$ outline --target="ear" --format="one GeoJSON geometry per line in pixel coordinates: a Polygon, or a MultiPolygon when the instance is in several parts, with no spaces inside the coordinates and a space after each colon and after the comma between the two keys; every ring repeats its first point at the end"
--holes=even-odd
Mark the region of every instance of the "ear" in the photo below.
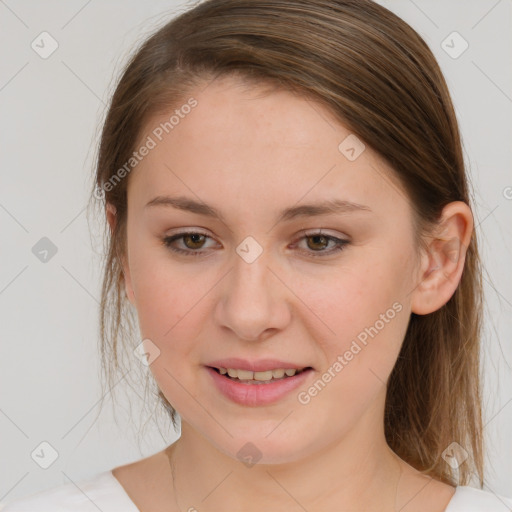
{"type": "Polygon", "coordinates": [[[116,210],[115,206],[110,203],[106,202],[106,215],[107,221],[110,227],[111,233],[112,234],[115,228],[116,222],[116,210]]]}
{"type": "Polygon", "coordinates": [[[459,284],[464,267],[466,251],[471,239],[473,228],[473,217],[469,207],[465,202],[457,201],[450,203],[444,207],[435,236],[430,238],[427,251],[422,254],[419,277],[419,283],[411,294],[411,309],[414,314],[423,315],[431,313],[439,309],[449,301],[459,284]]]}
{"type": "MultiPolygon", "coordinates": [[[[135,306],[135,296],[131,282],[130,270],[126,260],[123,257],[122,261],[123,277],[125,284],[125,290],[126,296],[132,305],[135,306]]],[[[116,208],[110,203],[106,203],[106,213],[107,221],[110,227],[111,233],[112,234],[115,228],[117,219],[116,214],[116,208]]]]}

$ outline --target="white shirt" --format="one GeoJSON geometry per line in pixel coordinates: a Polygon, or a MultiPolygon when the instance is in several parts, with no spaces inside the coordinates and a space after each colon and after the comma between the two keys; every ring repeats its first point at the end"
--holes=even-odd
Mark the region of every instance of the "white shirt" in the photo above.
{"type": "MultiPolygon", "coordinates": [[[[48,489],[8,504],[0,504],[0,512],[99,512],[140,512],[111,471],[106,471],[98,474],[89,479],[80,481],[76,483],[68,483],[48,489]]],[[[445,512],[512,512],[512,499],[499,496],[489,492],[465,486],[458,486],[445,512]]]]}

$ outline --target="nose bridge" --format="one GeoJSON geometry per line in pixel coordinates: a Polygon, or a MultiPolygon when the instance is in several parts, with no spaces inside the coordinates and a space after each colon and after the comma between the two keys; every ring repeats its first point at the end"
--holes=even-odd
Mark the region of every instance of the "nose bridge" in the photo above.
{"type": "Polygon", "coordinates": [[[270,272],[268,268],[270,251],[265,249],[251,237],[247,238],[236,249],[237,254],[234,258],[234,269],[230,285],[230,297],[234,300],[240,301],[245,305],[253,304],[254,310],[268,308],[269,297],[271,290],[269,279],[270,272]]]}
{"type": "Polygon", "coordinates": [[[265,249],[252,237],[247,237],[236,249],[236,253],[233,258],[234,267],[227,277],[227,282],[223,289],[223,296],[219,304],[220,312],[217,318],[221,325],[229,327],[239,338],[250,339],[257,339],[264,331],[274,328],[282,328],[286,320],[286,307],[283,290],[279,291],[276,287],[283,286],[274,277],[269,267],[272,267],[271,255],[269,250],[265,249]]]}

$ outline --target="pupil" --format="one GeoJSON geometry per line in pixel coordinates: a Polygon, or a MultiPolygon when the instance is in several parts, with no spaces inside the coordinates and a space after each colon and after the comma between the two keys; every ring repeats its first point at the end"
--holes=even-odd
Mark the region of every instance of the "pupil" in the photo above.
{"type": "Polygon", "coordinates": [[[200,240],[197,239],[201,237],[204,235],[198,234],[191,234],[186,237],[187,239],[192,240],[192,244],[200,244],[200,240]]]}
{"type": "MultiPolygon", "coordinates": [[[[321,235],[314,235],[309,237],[310,239],[318,241],[318,239],[322,239],[325,244],[326,239],[325,236],[321,235]]],[[[320,242],[314,242],[314,244],[317,243],[319,243],[320,242]]]]}

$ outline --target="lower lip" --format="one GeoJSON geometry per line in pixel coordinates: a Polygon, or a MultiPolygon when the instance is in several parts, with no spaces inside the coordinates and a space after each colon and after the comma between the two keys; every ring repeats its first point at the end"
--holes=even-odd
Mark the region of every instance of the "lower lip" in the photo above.
{"type": "Polygon", "coordinates": [[[305,370],[299,374],[282,379],[260,384],[248,384],[225,377],[210,367],[205,367],[212,377],[217,389],[225,396],[234,402],[241,405],[252,406],[258,406],[271,404],[276,402],[305,382],[313,371],[312,369],[305,370]]]}

